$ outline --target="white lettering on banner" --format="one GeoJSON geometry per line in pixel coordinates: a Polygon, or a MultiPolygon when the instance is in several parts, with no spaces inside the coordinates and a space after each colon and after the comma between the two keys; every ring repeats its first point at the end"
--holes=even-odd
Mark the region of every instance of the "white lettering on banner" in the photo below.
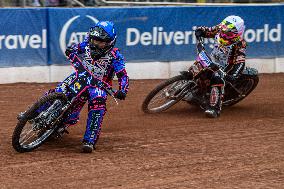
{"type": "Polygon", "coordinates": [[[188,31],[182,32],[184,31],[178,31],[174,32],[174,31],[169,32],[165,32],[163,31],[163,27],[153,27],[152,33],[148,32],[144,32],[140,34],[140,31],[136,28],[127,28],[126,45],[128,46],[132,46],[136,45],[140,42],[141,44],[146,46],[149,45],[163,45],[163,44],[167,45],[171,45],[173,43],[172,42],[177,45],[188,44],[189,44],[190,39],[189,41],[190,35],[192,38],[192,31],[188,31]]]}
{"type": "Polygon", "coordinates": [[[254,30],[250,29],[246,30],[246,32],[244,34],[244,38],[245,38],[247,42],[252,42],[256,40],[256,34],[254,30]]]}
{"type": "Polygon", "coordinates": [[[69,46],[75,43],[76,44],[77,44],[83,41],[87,34],[86,32],[72,32],[68,43],[67,42],[67,46],[69,46]]]}
{"type": "MultiPolygon", "coordinates": [[[[26,49],[28,42],[29,36],[26,36],[22,37],[24,36],[19,36],[19,42],[21,47],[25,47],[26,49]]],[[[7,44],[6,47],[8,47],[7,44]]]]}
{"type": "Polygon", "coordinates": [[[281,41],[281,24],[277,24],[277,28],[271,29],[269,33],[269,39],[274,42],[281,41]],[[276,35],[276,36],[274,35],[275,33],[276,35]]]}
{"type": "MultiPolygon", "coordinates": [[[[142,32],[136,28],[127,28],[126,35],[126,46],[134,46],[140,44],[144,46],[154,45],[186,45],[190,43],[196,44],[196,39],[194,33],[196,26],[192,27],[192,31],[172,31],[168,32],[164,31],[163,27],[154,26],[152,29],[152,32],[142,32]]],[[[264,24],[263,29],[247,29],[244,33],[244,37],[246,41],[250,43],[253,42],[269,42],[267,41],[276,42],[281,42],[281,33],[282,25],[277,23],[276,28],[270,28],[269,24],[264,24]]],[[[206,39],[204,43],[214,43],[214,39],[206,39]]]]}
{"type": "Polygon", "coordinates": [[[141,34],[141,43],[144,45],[150,45],[152,40],[152,36],[150,32],[145,32],[141,34]]]}
{"type": "Polygon", "coordinates": [[[257,30],[250,29],[246,30],[244,34],[244,38],[245,38],[247,42],[262,42],[260,41],[269,42],[267,41],[278,42],[276,41],[280,42],[281,40],[281,24],[277,24],[277,26],[276,28],[272,28],[269,32],[269,24],[265,24],[264,27],[264,29],[255,29],[257,30]]]}
{"type": "Polygon", "coordinates": [[[29,44],[32,48],[40,48],[41,39],[40,36],[36,35],[34,35],[30,37],[29,44]]]}
{"type": "Polygon", "coordinates": [[[178,31],[174,33],[174,43],[178,45],[182,45],[184,40],[184,36],[185,36],[183,32],[182,31],[178,31]]]}
{"type": "MultiPolygon", "coordinates": [[[[19,36],[13,35],[8,35],[5,40],[5,45],[7,49],[16,49],[18,48],[17,41],[18,37],[21,37],[18,35],[19,36]]],[[[25,48],[26,48],[26,46],[22,47],[25,48]]],[[[25,36],[28,37],[30,36],[25,36]]]]}
{"type": "Polygon", "coordinates": [[[139,43],[140,39],[140,33],[138,29],[134,28],[127,28],[127,32],[126,41],[127,46],[131,46],[136,45],[139,43]],[[136,40],[131,40],[131,33],[135,33],[134,34],[136,38],[133,38],[136,40]]]}
{"type": "Polygon", "coordinates": [[[42,34],[41,36],[36,34],[32,35],[10,35],[4,36],[6,35],[0,35],[0,49],[6,48],[7,49],[25,49],[29,47],[35,49],[42,48],[46,48],[47,41],[46,34],[46,29],[44,29],[42,30],[42,34]]]}

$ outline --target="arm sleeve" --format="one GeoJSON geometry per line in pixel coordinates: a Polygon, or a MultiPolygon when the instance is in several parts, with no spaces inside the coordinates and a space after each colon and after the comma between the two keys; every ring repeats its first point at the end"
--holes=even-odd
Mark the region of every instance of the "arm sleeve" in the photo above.
{"type": "Polygon", "coordinates": [[[236,78],[238,78],[240,73],[242,72],[245,66],[245,63],[244,62],[237,64],[233,64],[230,70],[230,72],[228,72],[228,74],[236,78]]]}
{"type": "Polygon", "coordinates": [[[241,72],[242,72],[245,67],[246,50],[246,42],[244,41],[242,41],[237,45],[236,49],[237,48],[235,52],[235,60],[232,65],[230,69],[227,73],[230,75],[235,76],[233,77],[238,77],[241,72]]]}
{"type": "Polygon", "coordinates": [[[114,49],[113,53],[114,57],[114,63],[113,61],[114,69],[114,70],[118,79],[119,86],[119,90],[121,90],[126,93],[128,92],[129,86],[129,78],[127,74],[127,72],[125,68],[125,63],[124,58],[120,53],[118,49],[114,49]]]}
{"type": "Polygon", "coordinates": [[[71,47],[73,51],[74,52],[78,54],[82,54],[85,53],[86,50],[85,49],[86,45],[87,47],[87,42],[83,42],[78,44],[73,44],[71,47]]]}
{"type": "Polygon", "coordinates": [[[237,46],[236,54],[236,58],[234,64],[246,63],[245,62],[246,54],[246,43],[245,41],[241,41],[237,46]]]}

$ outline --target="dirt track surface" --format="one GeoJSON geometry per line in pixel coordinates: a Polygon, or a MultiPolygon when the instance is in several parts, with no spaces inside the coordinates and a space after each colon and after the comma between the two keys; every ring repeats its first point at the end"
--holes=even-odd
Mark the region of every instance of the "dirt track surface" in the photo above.
{"type": "Polygon", "coordinates": [[[108,112],[105,117],[101,137],[97,145],[97,150],[91,154],[80,154],[81,140],[85,129],[86,117],[86,106],[82,112],[80,122],[75,126],[69,129],[70,134],[56,141],[48,142],[33,152],[20,154],[14,151],[11,145],[11,136],[16,123],[16,116],[19,112],[23,111],[48,89],[55,86],[55,84],[12,84],[0,85],[0,120],[1,124],[0,135],[0,188],[93,188],[134,189],[138,188],[153,189],[168,188],[166,189],[214,188],[218,189],[223,188],[283,188],[284,180],[284,74],[265,75],[260,75],[260,83],[254,92],[240,103],[230,108],[224,109],[220,118],[216,119],[205,118],[202,111],[197,108],[182,102],[164,113],[153,115],[144,114],[140,108],[145,95],[161,81],[157,80],[143,80],[131,81],[130,90],[127,100],[122,102],[117,107],[111,98],[108,99],[108,112]]]}

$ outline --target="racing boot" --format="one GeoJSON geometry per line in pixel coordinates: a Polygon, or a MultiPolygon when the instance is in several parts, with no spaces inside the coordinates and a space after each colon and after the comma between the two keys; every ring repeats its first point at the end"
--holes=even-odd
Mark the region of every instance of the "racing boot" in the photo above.
{"type": "Polygon", "coordinates": [[[213,86],[211,89],[210,98],[210,103],[209,107],[205,110],[205,115],[210,118],[216,118],[221,115],[220,114],[222,105],[222,95],[223,97],[222,87],[217,86],[213,86]]]}
{"type": "Polygon", "coordinates": [[[82,150],[83,153],[92,153],[92,152],[94,149],[94,144],[91,143],[86,141],[83,141],[82,150]]]}
{"type": "Polygon", "coordinates": [[[88,142],[87,140],[83,139],[82,150],[83,153],[92,153],[93,150],[97,150],[96,149],[95,145],[99,138],[99,134],[98,134],[96,139],[94,143],[88,142]]]}

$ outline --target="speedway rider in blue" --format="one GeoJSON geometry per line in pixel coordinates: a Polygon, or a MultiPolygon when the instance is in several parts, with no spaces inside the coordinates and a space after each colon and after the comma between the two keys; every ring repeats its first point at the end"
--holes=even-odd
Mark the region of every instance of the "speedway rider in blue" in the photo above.
{"type": "MultiPolygon", "coordinates": [[[[119,83],[119,90],[114,95],[117,99],[124,100],[128,91],[129,85],[129,79],[126,72],[124,59],[120,52],[117,48],[114,48],[117,37],[113,22],[107,21],[100,21],[93,27],[91,27],[84,41],[78,44],[75,44],[67,48],[65,52],[66,56],[69,57],[71,53],[76,53],[82,60],[83,65],[89,69],[97,79],[101,80],[111,85],[115,73],[119,83]]],[[[107,93],[104,89],[97,86],[90,86],[86,93],[79,98],[74,108],[64,121],[65,126],[73,125],[77,123],[79,119],[79,115],[82,108],[88,99],[88,116],[86,130],[84,136],[82,150],[88,153],[92,152],[100,134],[103,118],[106,112],[106,107],[107,93]]],[[[69,76],[61,83],[54,89],[58,92],[64,92],[73,74],[69,76]]]]}

